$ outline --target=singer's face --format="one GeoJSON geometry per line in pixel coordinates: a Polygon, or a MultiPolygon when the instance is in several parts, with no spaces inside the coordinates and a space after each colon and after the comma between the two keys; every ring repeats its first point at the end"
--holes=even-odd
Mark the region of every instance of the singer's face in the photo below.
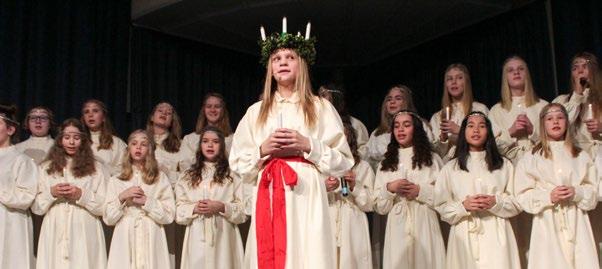
{"type": "Polygon", "coordinates": [[[89,102],[84,105],[83,111],[84,122],[87,127],[92,131],[98,131],[102,126],[104,122],[105,118],[104,112],[98,104],[94,102],[89,102]]]}
{"type": "Polygon", "coordinates": [[[156,106],[155,110],[151,119],[153,123],[154,124],[161,127],[166,129],[170,127],[172,123],[173,117],[173,113],[174,111],[172,106],[168,103],[161,103],[156,106]]]}
{"type": "Polygon", "coordinates": [[[386,107],[388,113],[392,115],[406,108],[406,106],[407,106],[401,91],[399,88],[392,88],[389,92],[385,99],[385,103],[386,107]]]}
{"type": "Polygon", "coordinates": [[[587,79],[589,82],[590,78],[589,71],[589,66],[587,60],[582,58],[576,58],[573,62],[571,68],[571,75],[573,79],[576,83],[579,83],[580,79],[583,78],[587,79]]]}
{"type": "Polygon", "coordinates": [[[218,135],[214,132],[210,131],[206,131],[203,135],[201,139],[201,149],[202,153],[206,160],[211,162],[215,161],[220,150],[220,141],[218,135]]]}
{"type": "Polygon", "coordinates": [[[76,154],[78,150],[81,145],[81,130],[74,126],[69,125],[64,128],[63,133],[63,138],[62,136],[61,144],[67,154],[67,155],[72,156],[76,154]]]}
{"type": "Polygon", "coordinates": [[[558,106],[551,106],[548,110],[547,114],[544,117],[544,127],[548,138],[553,141],[561,141],[565,139],[566,125],[566,118],[558,106]]]}
{"type": "Polygon", "coordinates": [[[468,118],[467,123],[465,130],[465,138],[468,144],[471,151],[479,151],[483,150],[487,137],[487,128],[485,119],[481,116],[472,116],[468,118]]]}
{"type": "Polygon", "coordinates": [[[395,138],[402,148],[406,148],[412,146],[413,140],[414,127],[412,120],[412,116],[408,114],[401,114],[394,118],[394,130],[393,130],[395,138]]]}
{"type": "Polygon", "coordinates": [[[212,96],[208,98],[207,99],[204,105],[204,112],[208,123],[212,124],[216,124],[222,116],[223,110],[222,100],[221,99],[217,97],[212,96]]]}
{"type": "Polygon", "coordinates": [[[509,87],[512,89],[524,89],[525,85],[526,72],[526,65],[523,60],[517,59],[510,59],[506,64],[504,69],[506,73],[509,87]]]}
{"type": "Polygon", "coordinates": [[[465,73],[460,70],[456,68],[452,68],[452,69],[448,71],[445,75],[445,86],[447,91],[454,99],[458,99],[462,98],[465,88],[465,73]]]}
{"type": "Polygon", "coordinates": [[[149,151],[150,147],[149,141],[147,136],[143,133],[136,133],[130,140],[128,144],[128,150],[131,158],[135,163],[139,163],[144,162],[149,151]]]}
{"type": "Polygon", "coordinates": [[[272,74],[276,81],[281,85],[291,85],[295,82],[297,75],[299,71],[299,57],[297,53],[293,50],[289,49],[280,49],[273,53],[270,58],[270,62],[272,69],[272,74]]]}

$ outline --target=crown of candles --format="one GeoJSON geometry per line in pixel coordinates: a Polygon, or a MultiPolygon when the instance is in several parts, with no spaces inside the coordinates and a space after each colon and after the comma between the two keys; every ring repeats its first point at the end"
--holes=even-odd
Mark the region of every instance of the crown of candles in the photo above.
{"type": "Polygon", "coordinates": [[[264,65],[268,63],[271,54],[280,49],[293,49],[310,65],[314,64],[316,55],[315,45],[316,39],[310,36],[311,24],[307,23],[305,35],[303,37],[299,31],[296,35],[287,32],[287,20],[284,16],[282,24],[282,33],[273,33],[272,35],[266,36],[265,30],[263,26],[260,27],[261,40],[259,42],[261,49],[261,58],[260,62],[264,65]]]}

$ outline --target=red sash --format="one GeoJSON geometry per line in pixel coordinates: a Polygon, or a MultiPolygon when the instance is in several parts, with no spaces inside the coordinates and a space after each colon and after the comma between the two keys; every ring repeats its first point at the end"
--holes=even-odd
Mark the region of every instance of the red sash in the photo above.
{"type": "Polygon", "coordinates": [[[263,269],[279,269],[284,268],[286,259],[286,210],[284,184],[292,187],[297,184],[297,174],[285,161],[311,163],[301,157],[272,158],[266,165],[259,183],[256,206],[256,229],[258,268],[263,269]],[[272,203],[270,203],[270,183],[272,183],[272,203]]]}

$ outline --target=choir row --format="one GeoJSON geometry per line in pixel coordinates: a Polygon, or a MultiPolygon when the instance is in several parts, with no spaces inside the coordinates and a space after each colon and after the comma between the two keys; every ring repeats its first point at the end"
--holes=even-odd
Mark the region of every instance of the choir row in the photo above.
{"type": "MultiPolygon", "coordinates": [[[[450,65],[445,73],[442,109],[427,122],[416,114],[410,89],[402,85],[392,87],[383,102],[381,124],[370,136],[362,123],[347,114],[341,90],[325,87],[320,89],[320,95],[331,101],[342,120],[349,146],[354,154],[355,165],[340,180],[323,174],[337,247],[340,268],[371,268],[372,258],[366,212],[373,211],[388,215],[382,263],[384,268],[446,268],[468,268],[474,260],[480,268],[519,268],[519,257],[530,247],[517,245],[509,219],[524,211],[534,215],[528,265],[532,268],[599,268],[596,247],[587,213],[597,205],[598,181],[595,166],[601,130],[599,112],[602,107],[602,92],[596,56],[585,53],[575,57],[572,68],[572,93],[557,98],[549,105],[535,95],[526,63],[518,57],[510,57],[503,67],[502,101],[489,109],[473,100],[468,70],[461,64],[450,65]],[[437,213],[451,225],[446,258],[437,213]],[[341,183],[348,184],[349,194],[343,196],[341,183]],[[494,250],[499,255],[484,255],[494,250]]],[[[107,263],[106,253],[96,246],[105,244],[99,216],[109,225],[116,225],[108,258],[109,269],[124,264],[165,268],[170,266],[163,226],[174,221],[187,226],[182,257],[182,268],[201,266],[238,269],[243,263],[242,243],[236,226],[254,212],[257,198],[257,178],[247,177],[236,161],[241,159],[237,145],[244,145],[244,132],[237,128],[237,135],[231,135],[223,97],[210,93],[204,101],[195,132],[180,139],[182,126],[171,104],[159,103],[150,115],[146,131],[133,131],[126,144],[113,135],[106,107],[98,100],[87,101],[82,108],[82,125],[76,119],[63,122],[55,141],[47,135],[53,121],[51,110],[39,107],[29,111],[23,125],[33,134],[29,139],[13,147],[3,146],[0,153],[2,171],[11,171],[13,183],[3,182],[2,211],[6,219],[18,219],[22,225],[12,225],[5,237],[15,236],[8,242],[21,242],[32,225],[23,214],[30,206],[34,213],[44,215],[37,259],[38,268],[105,268],[107,263]],[[39,171],[25,158],[18,151],[23,152],[40,164],[39,171]],[[231,149],[231,171],[226,157],[231,149]]],[[[17,125],[10,108],[0,112],[4,130],[0,130],[0,144],[9,146],[17,125]]],[[[3,259],[17,259],[33,249],[30,241],[22,248],[2,249],[3,259]]],[[[297,127],[290,119],[281,117],[274,128],[297,127]]],[[[13,265],[23,268],[33,267],[33,261],[27,257],[13,265]]],[[[276,102],[292,102],[284,97],[276,102]]]]}

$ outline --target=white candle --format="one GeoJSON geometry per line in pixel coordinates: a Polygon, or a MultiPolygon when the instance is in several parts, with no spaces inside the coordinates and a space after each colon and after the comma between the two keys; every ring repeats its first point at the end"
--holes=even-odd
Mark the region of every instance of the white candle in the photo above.
{"type": "Polygon", "coordinates": [[[449,121],[451,117],[450,112],[450,107],[448,106],[446,106],[445,111],[445,118],[448,122],[449,121]]]}
{"type": "Polygon", "coordinates": [[[311,23],[309,23],[308,21],[306,28],[305,36],[305,40],[307,40],[311,37],[310,36],[311,23]]]}
{"type": "Polygon", "coordinates": [[[475,188],[476,194],[484,194],[483,186],[482,183],[482,179],[480,178],[476,178],[476,186],[475,188]]]}
{"type": "Polygon", "coordinates": [[[264,27],[262,25],[260,28],[261,37],[264,42],[266,40],[266,36],[264,27]]]}
{"type": "Polygon", "coordinates": [[[301,34],[299,30],[297,34],[298,37],[302,35],[301,34]]]}
{"type": "Polygon", "coordinates": [[[279,113],[278,120],[278,128],[283,128],[283,118],[282,113],[279,113]]]}
{"type": "Polygon", "coordinates": [[[282,31],[283,33],[287,33],[287,21],[286,17],[283,17],[282,26],[282,31]]]}
{"type": "Polygon", "coordinates": [[[594,115],[593,114],[593,108],[591,102],[589,105],[588,103],[588,108],[586,118],[588,120],[593,119],[594,115]]]}
{"type": "Polygon", "coordinates": [[[400,177],[400,179],[407,179],[407,172],[404,167],[402,163],[399,163],[398,168],[399,173],[400,177]]]}

